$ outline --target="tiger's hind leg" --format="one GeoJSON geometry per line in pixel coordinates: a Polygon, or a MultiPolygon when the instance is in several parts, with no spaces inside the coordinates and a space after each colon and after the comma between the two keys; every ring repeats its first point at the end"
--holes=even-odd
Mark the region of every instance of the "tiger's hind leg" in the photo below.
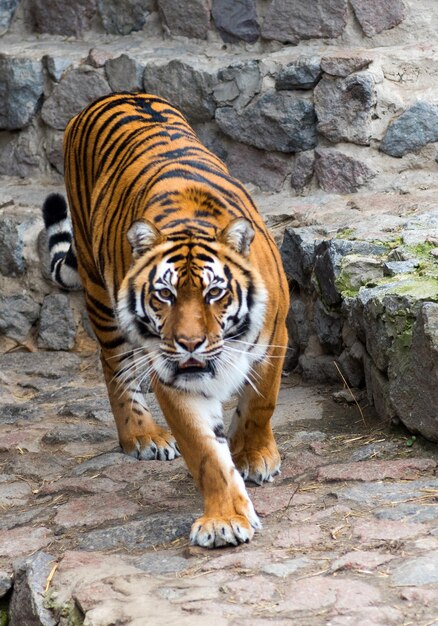
{"type": "MultiPolygon", "coordinates": [[[[113,350],[102,350],[101,359],[110,402],[117,427],[120,445],[125,453],[142,460],[172,460],[180,455],[175,440],[170,431],[156,424],[147,406],[140,388],[141,375],[138,371],[135,360],[129,351],[125,354],[120,354],[113,350]]],[[[150,362],[146,354],[137,360],[143,365],[150,362]]],[[[147,366],[141,369],[147,370],[147,366]]]]}
{"type": "MultiPolygon", "coordinates": [[[[275,475],[279,474],[281,461],[272,430],[271,417],[275,409],[281,380],[282,368],[286,347],[273,347],[268,352],[266,359],[255,368],[256,379],[254,387],[246,385],[240,399],[230,427],[228,435],[233,461],[244,479],[260,484],[264,482],[272,482],[275,475]]],[[[287,340],[287,334],[285,329],[276,334],[274,341],[276,346],[286,346],[287,340]]]]}

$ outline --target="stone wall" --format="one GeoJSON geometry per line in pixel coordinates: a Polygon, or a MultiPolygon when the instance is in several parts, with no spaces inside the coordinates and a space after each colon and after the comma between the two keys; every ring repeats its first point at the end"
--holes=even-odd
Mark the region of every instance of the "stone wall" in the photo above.
{"type": "Polygon", "coordinates": [[[84,349],[90,341],[80,293],[66,296],[49,284],[44,263],[39,208],[47,191],[62,190],[62,136],[69,119],[95,98],[115,91],[144,89],[168,98],[182,109],[203,140],[252,191],[280,244],[286,226],[282,252],[292,291],[289,368],[298,367],[306,378],[341,382],[341,375],[351,387],[367,387],[368,397],[385,419],[401,419],[411,428],[438,440],[436,389],[438,380],[436,307],[438,300],[436,250],[438,106],[438,47],[435,43],[438,6],[435,0],[259,0],[125,0],[71,0],[0,0],[0,173],[4,183],[0,189],[0,351],[22,346],[32,349],[84,349]]]}

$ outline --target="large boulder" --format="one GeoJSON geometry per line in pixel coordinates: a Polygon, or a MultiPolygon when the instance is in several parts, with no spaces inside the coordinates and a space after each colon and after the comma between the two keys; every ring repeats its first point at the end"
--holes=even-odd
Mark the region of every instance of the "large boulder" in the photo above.
{"type": "Polygon", "coordinates": [[[0,130],[6,129],[10,130],[21,129],[28,125],[35,113],[43,93],[44,88],[43,79],[43,70],[41,61],[29,58],[21,58],[0,53],[0,130]]]}
{"type": "Polygon", "coordinates": [[[429,143],[438,141],[438,106],[430,103],[420,101],[415,103],[405,111],[395,120],[390,124],[380,145],[380,150],[385,153],[395,157],[401,157],[408,153],[418,150],[425,145],[429,143]]]}

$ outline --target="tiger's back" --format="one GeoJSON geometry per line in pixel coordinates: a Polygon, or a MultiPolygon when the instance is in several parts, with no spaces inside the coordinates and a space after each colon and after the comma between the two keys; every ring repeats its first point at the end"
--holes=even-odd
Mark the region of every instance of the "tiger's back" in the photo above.
{"type": "Polygon", "coordinates": [[[64,288],[75,283],[71,276],[75,262],[83,285],[88,314],[101,348],[101,360],[122,449],[140,459],[171,460],[181,452],[204,498],[204,514],[192,527],[191,542],[208,547],[248,541],[260,524],[245,489],[244,478],[260,484],[271,480],[279,472],[280,458],[272,432],[271,419],[277,397],[287,340],[285,321],[288,309],[288,288],[277,249],[247,191],[229,173],[224,163],[203,146],[181,113],[165,100],[148,94],[112,94],[93,103],[72,120],[66,130],[64,146],[66,184],[75,238],[67,252],[58,246],[63,234],[56,233],[56,204],[63,220],[66,214],[60,198],[45,202],[44,214],[52,248],[52,274],[64,288]],[[149,377],[172,433],[155,423],[141,393],[142,382],[149,377]],[[226,439],[223,427],[222,402],[236,392],[240,398],[226,439]]]}

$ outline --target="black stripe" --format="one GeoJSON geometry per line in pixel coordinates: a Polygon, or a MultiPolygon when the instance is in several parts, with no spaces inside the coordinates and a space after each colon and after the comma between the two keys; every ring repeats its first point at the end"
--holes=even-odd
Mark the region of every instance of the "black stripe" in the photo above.
{"type": "Polygon", "coordinates": [[[55,245],[56,245],[60,243],[65,243],[70,244],[72,239],[71,233],[67,231],[66,231],[54,234],[49,237],[48,246],[50,251],[55,245]]]}

